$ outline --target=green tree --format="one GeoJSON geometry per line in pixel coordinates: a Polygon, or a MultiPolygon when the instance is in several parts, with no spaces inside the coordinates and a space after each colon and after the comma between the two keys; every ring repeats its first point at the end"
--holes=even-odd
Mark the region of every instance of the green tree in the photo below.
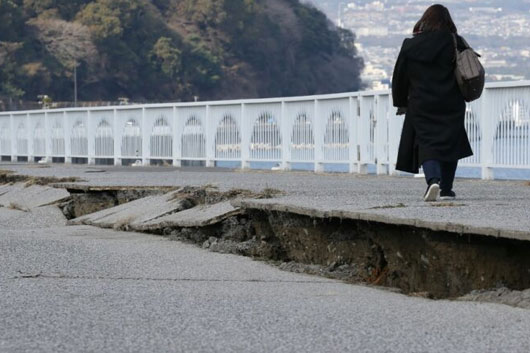
{"type": "Polygon", "coordinates": [[[301,49],[308,53],[321,53],[331,55],[333,52],[335,44],[339,42],[339,37],[336,31],[330,30],[330,26],[329,21],[325,15],[321,12],[318,9],[306,6],[298,6],[295,11],[300,21],[304,22],[303,31],[303,36],[301,44],[301,49]]]}
{"type": "Polygon", "coordinates": [[[82,6],[83,6],[93,1],[91,0],[23,0],[23,7],[27,17],[36,17],[44,14],[55,15],[50,17],[57,17],[70,20],[75,16],[82,6]]]}
{"type": "Polygon", "coordinates": [[[160,70],[166,75],[171,78],[175,78],[181,70],[181,58],[182,52],[178,48],[174,47],[171,41],[171,38],[165,37],[160,37],[153,47],[150,57],[151,58],[151,62],[155,65],[156,69],[160,70]]]}
{"type": "Polygon", "coordinates": [[[0,41],[9,41],[11,42],[19,40],[23,31],[24,25],[24,21],[23,16],[22,9],[19,3],[21,1],[9,0],[0,0],[0,41]]]}
{"type": "Polygon", "coordinates": [[[200,37],[194,35],[189,38],[187,54],[184,58],[184,62],[186,79],[193,83],[198,89],[209,89],[215,86],[221,78],[222,74],[219,57],[209,50],[205,43],[201,42],[200,37]]]}
{"type": "Polygon", "coordinates": [[[172,2],[171,0],[152,0],[154,6],[156,7],[163,12],[164,12],[169,9],[172,2]]]}
{"type": "Polygon", "coordinates": [[[13,100],[18,99],[23,96],[25,92],[21,86],[19,78],[21,73],[17,60],[16,53],[23,47],[22,38],[23,18],[22,13],[22,9],[20,5],[20,1],[8,0],[0,0],[0,98],[7,99],[11,104],[13,100]]]}
{"type": "Polygon", "coordinates": [[[178,7],[184,16],[198,25],[201,29],[205,29],[210,25],[217,25],[223,22],[227,15],[224,9],[224,0],[183,0],[178,7]]]}
{"type": "Polygon", "coordinates": [[[141,0],[97,0],[90,3],[81,10],[76,17],[78,21],[90,27],[91,30],[96,39],[102,40],[119,38],[127,28],[131,28],[136,22],[138,18],[143,12],[145,3],[141,0]]]}
{"type": "Polygon", "coordinates": [[[28,17],[33,17],[37,16],[47,10],[51,9],[55,7],[55,0],[23,0],[23,7],[28,17]]]}
{"type": "Polygon", "coordinates": [[[0,72],[0,99],[7,99],[11,107],[14,100],[17,100],[23,96],[25,92],[23,89],[18,86],[18,78],[20,75],[20,70],[15,59],[12,57],[5,59],[1,66],[2,66],[2,70],[0,72]]]}
{"type": "Polygon", "coordinates": [[[252,25],[258,12],[258,6],[254,0],[224,0],[223,4],[223,8],[226,15],[221,24],[222,28],[228,33],[232,35],[243,35],[248,28],[252,28],[252,25]]]}
{"type": "Polygon", "coordinates": [[[105,1],[99,1],[88,4],[77,16],[77,20],[89,27],[95,39],[100,41],[119,37],[123,32],[122,23],[120,19],[121,14],[119,10],[111,6],[105,1]]]}

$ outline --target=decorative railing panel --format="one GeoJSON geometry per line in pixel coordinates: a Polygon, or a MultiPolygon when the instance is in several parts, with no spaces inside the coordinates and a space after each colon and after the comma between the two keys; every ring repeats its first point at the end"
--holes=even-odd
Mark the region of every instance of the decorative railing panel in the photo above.
{"type": "Polygon", "coordinates": [[[242,134],[241,129],[241,105],[220,105],[209,107],[208,125],[213,126],[214,150],[215,160],[237,160],[241,159],[241,138],[242,134]]]}
{"type": "Polygon", "coordinates": [[[289,146],[290,158],[287,158],[292,162],[312,162],[315,157],[315,138],[314,133],[315,111],[315,103],[312,101],[301,101],[299,102],[289,102],[285,104],[284,110],[289,136],[290,145],[289,146]]]}
{"type": "Polygon", "coordinates": [[[148,129],[145,133],[149,134],[148,156],[153,159],[171,159],[173,154],[173,148],[174,132],[173,125],[175,118],[174,108],[169,107],[167,108],[154,108],[150,107],[145,109],[145,119],[148,129]]]}
{"type": "Polygon", "coordinates": [[[114,137],[115,135],[113,127],[114,123],[114,111],[98,111],[91,114],[91,119],[90,124],[94,124],[90,127],[95,130],[94,135],[95,135],[94,139],[95,155],[98,158],[114,158],[114,137]]]}
{"type": "Polygon", "coordinates": [[[142,109],[129,109],[125,110],[118,110],[116,115],[117,119],[115,126],[117,134],[116,139],[121,142],[120,148],[121,154],[121,158],[138,160],[142,158],[142,129],[141,122],[143,121],[142,116],[142,109]],[[120,132],[121,137],[117,136],[120,132]]]}

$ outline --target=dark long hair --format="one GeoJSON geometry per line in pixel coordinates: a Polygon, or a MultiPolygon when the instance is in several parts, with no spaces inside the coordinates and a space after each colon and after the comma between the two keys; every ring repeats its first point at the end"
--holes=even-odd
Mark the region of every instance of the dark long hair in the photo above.
{"type": "Polygon", "coordinates": [[[457,33],[457,29],[451,17],[449,10],[445,6],[438,4],[436,4],[431,6],[426,10],[421,18],[415,25],[413,31],[414,34],[418,34],[424,32],[430,32],[435,31],[446,30],[452,33],[457,33]]]}

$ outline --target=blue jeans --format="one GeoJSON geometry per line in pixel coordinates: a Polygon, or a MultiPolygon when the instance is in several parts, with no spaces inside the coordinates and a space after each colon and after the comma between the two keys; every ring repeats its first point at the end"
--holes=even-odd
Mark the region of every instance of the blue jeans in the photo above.
{"type": "Polygon", "coordinates": [[[453,184],[457,167],[458,161],[451,162],[447,162],[435,160],[428,160],[424,161],[422,165],[425,176],[426,182],[429,183],[434,177],[440,181],[440,189],[446,191],[451,191],[453,187],[453,184]]]}

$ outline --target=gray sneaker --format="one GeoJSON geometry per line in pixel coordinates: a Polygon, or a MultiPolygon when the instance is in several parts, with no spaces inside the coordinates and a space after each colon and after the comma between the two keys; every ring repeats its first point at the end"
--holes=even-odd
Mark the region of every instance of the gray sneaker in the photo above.
{"type": "Polygon", "coordinates": [[[438,180],[435,179],[429,184],[426,191],[424,195],[424,201],[428,202],[432,202],[437,200],[440,189],[438,180]]]}

